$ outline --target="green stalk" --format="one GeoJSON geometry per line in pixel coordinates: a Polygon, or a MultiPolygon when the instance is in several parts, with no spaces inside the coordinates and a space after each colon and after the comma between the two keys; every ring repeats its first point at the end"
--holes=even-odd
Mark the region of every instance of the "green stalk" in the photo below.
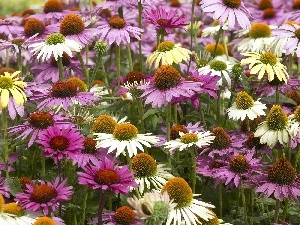
{"type": "Polygon", "coordinates": [[[64,79],[64,75],[63,66],[62,57],[58,56],[57,67],[58,65],[59,73],[59,77],[60,81],[64,81],[65,77],[64,79]]]}
{"type": "Polygon", "coordinates": [[[284,207],[283,211],[282,220],[285,221],[287,214],[289,204],[289,200],[288,199],[284,199],[285,204],[284,207]]]}
{"type": "Polygon", "coordinates": [[[177,105],[176,103],[173,107],[174,115],[174,123],[177,124],[178,124],[178,112],[177,105]]]}
{"type": "Polygon", "coordinates": [[[102,59],[101,60],[101,65],[102,71],[104,75],[104,81],[107,88],[109,87],[108,82],[107,73],[106,72],[104,63],[102,59]]]}
{"type": "Polygon", "coordinates": [[[192,182],[192,189],[194,195],[196,192],[196,188],[197,172],[196,157],[195,153],[196,147],[194,146],[190,148],[191,155],[192,159],[192,168],[191,172],[192,182]]]}
{"type": "Polygon", "coordinates": [[[81,68],[84,74],[86,80],[86,84],[89,90],[90,86],[90,80],[89,75],[86,68],[83,58],[81,54],[81,52],[77,52],[77,56],[80,62],[81,68]]]}
{"type": "Polygon", "coordinates": [[[93,0],[89,0],[90,12],[92,12],[93,8],[93,0]]]}
{"type": "Polygon", "coordinates": [[[46,171],[45,164],[45,157],[43,153],[43,150],[41,150],[41,179],[44,180],[45,180],[45,175],[46,171]]]}
{"type": "Polygon", "coordinates": [[[199,110],[200,118],[205,129],[207,129],[207,125],[205,119],[204,111],[202,105],[201,104],[200,97],[198,98],[199,100],[199,110]]]}
{"type": "MultiPolygon", "coordinates": [[[[166,139],[167,137],[167,141],[170,141],[170,137],[171,123],[171,104],[169,101],[168,104],[166,108],[166,123],[167,135],[166,139]]],[[[170,154],[168,151],[167,156],[167,160],[169,164],[170,165],[171,165],[171,161],[170,154]]]]}
{"type": "Polygon", "coordinates": [[[291,162],[291,149],[292,151],[291,146],[291,138],[289,135],[289,140],[288,144],[287,155],[288,160],[291,162]]]}
{"type": "Polygon", "coordinates": [[[218,47],[220,37],[222,32],[222,29],[221,26],[217,34],[216,40],[216,44],[214,50],[214,52],[212,56],[215,57],[216,57],[217,45],[218,47]]]}
{"type": "Polygon", "coordinates": [[[3,128],[4,147],[4,154],[5,170],[5,175],[7,179],[9,177],[8,166],[8,157],[9,153],[8,138],[8,131],[7,114],[7,110],[5,107],[2,111],[3,128]]]}
{"type": "Polygon", "coordinates": [[[98,212],[98,225],[103,225],[102,218],[102,214],[104,207],[106,199],[106,192],[104,192],[103,194],[102,189],[100,189],[99,205],[98,212]]]}
{"type": "Polygon", "coordinates": [[[280,202],[277,198],[276,200],[275,211],[274,219],[274,223],[277,223],[278,222],[279,214],[280,206],[280,202]]]}
{"type": "MultiPolygon", "coordinates": [[[[141,28],[142,28],[142,9],[143,9],[141,1],[138,1],[138,27],[141,28]]],[[[142,42],[143,41],[139,40],[139,58],[140,72],[143,73],[143,63],[142,48],[142,42]]]]}
{"type": "Polygon", "coordinates": [[[83,203],[82,210],[82,225],[85,225],[86,212],[86,208],[87,204],[88,194],[89,194],[87,186],[83,187],[85,188],[84,191],[83,203]]]}
{"type": "Polygon", "coordinates": [[[21,71],[20,75],[21,74],[22,75],[22,56],[21,52],[22,54],[21,46],[18,46],[18,51],[19,49],[18,54],[18,63],[17,61],[18,65],[18,70],[21,71]]]}
{"type": "Polygon", "coordinates": [[[126,157],[127,163],[130,169],[131,171],[132,169],[132,165],[131,158],[130,158],[128,150],[126,148],[126,157]]]}
{"type": "Polygon", "coordinates": [[[278,84],[276,87],[276,105],[280,104],[279,103],[279,97],[278,84]]]}
{"type": "Polygon", "coordinates": [[[222,35],[222,39],[224,47],[225,52],[227,59],[228,61],[229,59],[229,57],[227,44],[225,38],[225,32],[223,29],[222,35]]]}
{"type": "Polygon", "coordinates": [[[98,53],[96,62],[92,75],[92,79],[95,79],[95,77],[99,67],[100,67],[102,59],[102,55],[100,53],[99,55],[98,53]]]}
{"type": "Polygon", "coordinates": [[[244,190],[242,183],[240,185],[240,190],[242,198],[243,210],[244,208],[243,212],[244,220],[244,225],[248,225],[248,220],[247,211],[247,207],[245,195],[244,190]]]}
{"type": "Polygon", "coordinates": [[[223,184],[220,182],[218,190],[219,196],[219,218],[222,218],[223,216],[223,184]]]}
{"type": "Polygon", "coordinates": [[[132,61],[131,50],[129,45],[128,43],[126,47],[128,60],[129,67],[129,71],[133,71],[133,65],[132,61]]]}
{"type": "Polygon", "coordinates": [[[9,64],[9,51],[10,50],[6,49],[6,69],[8,72],[9,64]]]}
{"type": "Polygon", "coordinates": [[[138,98],[136,98],[137,103],[138,107],[139,117],[140,115],[141,128],[141,132],[144,133],[145,131],[145,127],[144,120],[142,119],[144,114],[144,110],[142,101],[138,98]]]}
{"type": "Polygon", "coordinates": [[[217,125],[221,124],[220,123],[221,105],[221,92],[219,89],[217,92],[218,97],[217,100],[217,105],[216,110],[217,108],[216,117],[217,125]]]}
{"type": "Polygon", "coordinates": [[[119,90],[121,81],[120,79],[121,73],[121,65],[120,60],[121,62],[120,56],[120,52],[121,50],[119,45],[117,45],[116,48],[116,53],[117,69],[117,74],[118,88],[119,90]]]}

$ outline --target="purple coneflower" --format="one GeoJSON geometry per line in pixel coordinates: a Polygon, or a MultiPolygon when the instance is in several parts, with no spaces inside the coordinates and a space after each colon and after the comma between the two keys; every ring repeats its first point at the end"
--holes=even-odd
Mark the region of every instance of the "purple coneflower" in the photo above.
{"type": "Polygon", "coordinates": [[[17,24],[13,21],[8,20],[4,19],[0,19],[0,34],[5,34],[7,36],[13,36],[20,35],[22,32],[23,28],[17,24]]]}
{"type": "Polygon", "coordinates": [[[67,118],[62,116],[63,115],[59,114],[55,115],[53,112],[41,111],[37,111],[30,114],[27,121],[23,124],[14,126],[9,128],[9,132],[10,134],[14,134],[22,132],[17,138],[25,139],[31,135],[30,139],[28,143],[28,147],[30,147],[35,141],[38,136],[40,136],[41,132],[48,128],[48,127],[55,126],[61,126],[70,124],[71,123],[67,122],[67,118]]]}
{"type": "Polygon", "coordinates": [[[17,193],[15,200],[18,204],[26,209],[38,212],[43,209],[43,215],[48,215],[49,211],[55,211],[59,203],[61,202],[70,200],[73,193],[73,186],[66,186],[67,180],[60,181],[60,177],[57,177],[53,184],[49,182],[41,181],[39,185],[34,186],[26,185],[27,189],[21,193],[17,193]]]}
{"type": "Polygon", "coordinates": [[[103,2],[102,2],[95,6],[95,8],[93,10],[92,14],[94,15],[98,14],[97,15],[101,12],[101,10],[105,9],[109,9],[117,13],[119,8],[124,6],[125,7],[135,6],[137,5],[137,1],[131,0],[118,0],[110,1],[112,0],[108,0],[103,2]]]}
{"type": "Polygon", "coordinates": [[[95,165],[88,164],[83,168],[84,172],[78,172],[79,177],[77,182],[80,184],[87,185],[93,189],[101,189],[104,193],[104,191],[109,190],[115,193],[127,194],[130,190],[128,189],[131,187],[135,187],[138,185],[134,181],[133,173],[129,169],[128,165],[121,167],[117,166],[119,165],[114,165],[114,162],[105,157],[103,160],[99,160],[95,165]]]}
{"type": "Polygon", "coordinates": [[[81,134],[74,128],[70,126],[66,127],[51,126],[41,133],[38,138],[37,143],[43,147],[45,157],[52,157],[56,163],[64,158],[68,159],[72,159],[76,157],[79,152],[84,148],[83,143],[83,138],[81,134]]]}

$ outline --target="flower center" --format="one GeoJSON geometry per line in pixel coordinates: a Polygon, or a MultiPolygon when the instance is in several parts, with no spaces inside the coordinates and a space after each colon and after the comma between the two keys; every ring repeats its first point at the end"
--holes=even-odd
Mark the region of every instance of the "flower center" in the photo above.
{"type": "Polygon", "coordinates": [[[109,24],[111,28],[120,29],[124,28],[126,25],[126,21],[123,19],[117,16],[114,16],[110,18],[109,23],[109,24]]]}
{"type": "Polygon", "coordinates": [[[244,110],[248,109],[254,105],[254,101],[253,98],[244,91],[237,93],[236,101],[236,105],[238,109],[240,109],[244,110]]]}
{"type": "Polygon", "coordinates": [[[158,19],[157,22],[161,27],[166,27],[168,25],[169,21],[170,20],[164,19],[158,19]]]}
{"type": "Polygon", "coordinates": [[[241,4],[241,0],[223,0],[224,5],[225,5],[230,8],[239,8],[241,4]]]}
{"type": "Polygon", "coordinates": [[[213,168],[211,169],[216,168],[220,168],[224,166],[226,164],[224,162],[215,160],[210,164],[210,168],[213,168]]]}
{"type": "Polygon", "coordinates": [[[40,34],[44,33],[45,29],[45,26],[43,22],[37,19],[33,18],[29,18],[26,22],[24,26],[24,32],[26,36],[30,37],[38,33],[40,34]]]}
{"type": "Polygon", "coordinates": [[[298,106],[294,113],[294,117],[297,122],[300,122],[300,106],[298,106]]]}
{"type": "Polygon", "coordinates": [[[296,37],[300,40],[300,29],[298,29],[294,32],[296,37]]]}
{"type": "Polygon", "coordinates": [[[33,113],[29,116],[28,123],[29,121],[30,125],[38,129],[45,129],[50,126],[54,124],[53,115],[52,115],[48,112],[38,111],[33,113]]]}
{"type": "Polygon", "coordinates": [[[174,87],[178,86],[181,80],[181,76],[179,72],[176,69],[169,65],[163,65],[159,68],[158,68],[154,76],[154,83],[155,87],[162,91],[164,91],[174,87]]]}
{"type": "Polygon", "coordinates": [[[99,54],[102,55],[106,53],[108,49],[107,43],[105,42],[100,41],[96,41],[95,46],[94,44],[94,49],[98,55],[99,54]]]}
{"type": "Polygon", "coordinates": [[[43,11],[45,12],[43,13],[56,12],[61,12],[63,11],[63,7],[60,1],[58,0],[48,0],[44,5],[43,11]]]}
{"type": "Polygon", "coordinates": [[[226,63],[218,60],[215,60],[211,62],[210,65],[211,69],[215,70],[216,71],[221,71],[226,70],[227,66],[226,63]]]}
{"type": "Polygon", "coordinates": [[[0,70],[0,78],[2,73],[3,75],[5,71],[6,72],[7,72],[11,74],[15,72],[16,70],[10,67],[6,68],[7,67],[1,67],[0,70]]]}
{"type": "Polygon", "coordinates": [[[41,217],[37,219],[33,224],[34,225],[56,225],[55,221],[48,217],[41,217]]]}
{"type": "Polygon", "coordinates": [[[272,182],[281,185],[288,185],[292,184],[295,180],[297,176],[296,171],[289,161],[285,158],[280,158],[280,159],[276,161],[268,171],[268,180],[272,182]]]}
{"type": "Polygon", "coordinates": [[[271,109],[268,115],[267,115],[266,119],[269,129],[276,131],[285,129],[286,126],[288,121],[288,117],[287,116],[283,110],[279,105],[274,105],[271,109]]]}
{"type": "Polygon", "coordinates": [[[0,213],[4,212],[3,211],[3,209],[5,202],[4,198],[2,194],[0,194],[0,213]]]}
{"type": "Polygon", "coordinates": [[[77,86],[79,92],[86,92],[87,90],[87,85],[80,79],[76,77],[72,77],[68,79],[67,82],[70,82],[77,86]]]}
{"type": "Polygon", "coordinates": [[[212,219],[208,219],[207,221],[198,216],[197,217],[200,222],[200,223],[197,222],[196,224],[198,225],[202,224],[200,225],[220,225],[219,219],[218,218],[216,214],[211,210],[209,210],[211,214],[213,217],[212,219]]]}
{"type": "Polygon", "coordinates": [[[101,115],[94,121],[94,122],[92,126],[92,131],[95,133],[104,133],[111,134],[113,133],[116,126],[117,126],[117,122],[110,116],[105,114],[101,115]]]}
{"type": "Polygon", "coordinates": [[[294,0],[292,8],[295,9],[300,9],[300,0],[294,0]]]}
{"type": "MultiPolygon", "coordinates": [[[[69,66],[71,62],[71,61],[70,57],[67,53],[63,52],[62,56],[62,60],[63,66],[69,66]]],[[[50,61],[51,65],[57,67],[58,67],[58,63],[55,59],[54,56],[51,56],[50,61]]]]}
{"type": "Polygon", "coordinates": [[[156,162],[153,157],[148,154],[144,153],[139,153],[141,154],[138,154],[132,158],[132,168],[135,173],[135,177],[136,176],[140,178],[145,177],[151,177],[156,175],[157,171],[157,166],[156,162]]]}
{"type": "Polygon", "coordinates": [[[171,200],[172,199],[177,204],[176,208],[182,208],[190,205],[193,199],[193,194],[192,190],[188,184],[184,179],[179,177],[177,177],[169,179],[162,189],[161,192],[161,193],[167,192],[171,200]]]}
{"type": "Polygon", "coordinates": [[[276,65],[277,61],[277,57],[272,53],[270,52],[266,52],[262,54],[261,53],[260,60],[261,62],[265,64],[270,64],[272,66],[276,65]]]}
{"type": "MultiPolygon", "coordinates": [[[[216,43],[213,43],[209,44],[205,46],[205,50],[212,54],[214,54],[215,50],[216,43]]],[[[223,46],[220,44],[217,45],[217,46],[215,55],[218,56],[225,54],[225,50],[223,46]]]]}
{"type": "Polygon", "coordinates": [[[11,89],[13,86],[13,80],[9,77],[0,76],[0,89],[11,89]]]}
{"type": "Polygon", "coordinates": [[[35,186],[33,182],[30,178],[26,177],[20,177],[19,180],[20,185],[22,190],[26,190],[27,189],[26,184],[28,184],[32,186],[33,187],[35,186]]]}
{"type": "Polygon", "coordinates": [[[130,225],[134,223],[136,219],[136,215],[132,209],[130,207],[126,206],[122,206],[117,209],[113,217],[116,223],[116,224],[121,225],[130,225]]]}
{"type": "Polygon", "coordinates": [[[248,137],[247,141],[246,143],[248,147],[252,149],[254,147],[258,149],[259,149],[264,146],[263,145],[263,144],[260,143],[260,139],[259,137],[255,137],[253,133],[251,133],[248,137]]]}
{"type": "Polygon", "coordinates": [[[65,42],[65,38],[63,34],[58,33],[55,33],[48,35],[46,39],[46,44],[49,45],[55,45],[60,43],[64,43],[65,42]]]}
{"type": "Polygon", "coordinates": [[[270,37],[271,35],[271,30],[269,26],[270,25],[268,25],[264,23],[253,23],[251,26],[251,27],[249,31],[249,36],[252,38],[261,38],[270,37]]]}
{"type": "Polygon", "coordinates": [[[216,149],[220,150],[228,147],[230,143],[230,138],[228,134],[226,132],[222,127],[216,127],[212,130],[212,134],[216,137],[215,138],[212,144],[210,145],[212,149],[216,149]]]}
{"type": "Polygon", "coordinates": [[[13,45],[14,44],[20,46],[25,42],[25,40],[21,38],[17,38],[15,39],[14,39],[11,41],[13,45]]]}
{"type": "Polygon", "coordinates": [[[4,212],[7,213],[15,215],[19,217],[24,215],[24,209],[16,203],[9,203],[5,205],[4,206],[4,212]]]}
{"type": "Polygon", "coordinates": [[[95,155],[93,154],[97,153],[96,143],[97,143],[94,139],[90,138],[85,138],[83,144],[84,142],[84,150],[83,148],[82,153],[87,154],[95,155]]]}
{"type": "Polygon", "coordinates": [[[27,8],[23,10],[21,14],[22,17],[27,17],[27,16],[36,14],[36,13],[33,9],[27,8]]]}
{"type": "Polygon", "coordinates": [[[141,84],[139,83],[145,80],[145,78],[144,74],[138,71],[132,71],[128,73],[125,78],[125,84],[126,82],[130,83],[134,83],[132,84],[136,83],[141,84]]]}
{"type": "Polygon", "coordinates": [[[235,172],[238,173],[242,173],[246,172],[249,168],[250,166],[248,161],[245,156],[241,155],[236,155],[238,156],[235,156],[231,159],[230,164],[230,169],[235,172]]]}
{"type": "Polygon", "coordinates": [[[179,7],[181,6],[181,2],[180,4],[179,0],[171,0],[170,5],[172,7],[180,8],[179,7]]]}
{"type": "Polygon", "coordinates": [[[266,19],[270,19],[275,17],[276,15],[276,11],[272,8],[268,8],[264,10],[263,14],[263,18],[266,19]]]}
{"type": "Polygon", "coordinates": [[[165,41],[161,43],[160,43],[157,49],[159,52],[165,52],[169,51],[173,49],[175,44],[171,41],[165,41]]]}
{"type": "Polygon", "coordinates": [[[268,8],[273,8],[273,4],[272,4],[271,0],[261,0],[258,6],[259,11],[260,10],[264,10],[268,8]]]}
{"type": "Polygon", "coordinates": [[[170,136],[171,140],[176,140],[174,139],[180,138],[179,132],[188,133],[188,131],[184,125],[176,124],[175,126],[174,124],[170,130],[170,136]]]}
{"type": "Polygon", "coordinates": [[[98,15],[103,18],[109,18],[113,15],[112,14],[110,9],[102,9],[99,13],[98,15]]]}
{"type": "Polygon", "coordinates": [[[124,123],[122,124],[117,124],[113,132],[113,136],[118,140],[121,141],[129,141],[136,137],[137,137],[138,131],[138,130],[135,126],[131,124],[124,123]]]}
{"type": "Polygon", "coordinates": [[[110,169],[103,169],[105,170],[101,170],[96,173],[94,178],[96,182],[102,185],[110,185],[115,184],[120,182],[120,178],[119,174],[115,171],[110,169]]]}
{"type": "Polygon", "coordinates": [[[246,132],[248,132],[248,124],[249,122],[250,130],[250,131],[254,132],[260,123],[264,121],[261,117],[258,117],[252,120],[248,120],[248,122],[246,119],[242,121],[241,120],[240,127],[241,131],[246,132]]]}
{"type": "Polygon", "coordinates": [[[65,98],[72,97],[76,96],[77,92],[77,86],[74,84],[70,82],[56,82],[52,87],[51,91],[52,97],[59,98],[65,98]]]}
{"type": "Polygon", "coordinates": [[[46,184],[41,184],[43,185],[36,186],[30,196],[31,200],[38,203],[47,203],[53,199],[57,196],[57,192],[54,187],[50,186],[46,184]]]}
{"type": "Polygon", "coordinates": [[[198,134],[191,133],[187,133],[185,134],[180,137],[180,141],[185,144],[196,143],[199,139],[197,135],[198,134]]]}
{"type": "Polygon", "coordinates": [[[67,149],[70,143],[68,139],[69,138],[67,138],[63,136],[56,136],[52,137],[49,143],[50,147],[57,151],[63,151],[67,149]]]}
{"type": "Polygon", "coordinates": [[[64,36],[71,35],[80,34],[85,28],[85,27],[84,23],[80,17],[74,14],[69,14],[64,17],[65,18],[61,21],[60,28],[60,33],[64,35],[64,36]]]}

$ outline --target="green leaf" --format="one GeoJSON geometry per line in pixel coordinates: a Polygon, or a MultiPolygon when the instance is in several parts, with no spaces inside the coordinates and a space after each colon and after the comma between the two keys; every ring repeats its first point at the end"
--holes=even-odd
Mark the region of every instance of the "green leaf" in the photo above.
{"type": "Polygon", "coordinates": [[[159,112],[158,109],[154,108],[152,109],[150,109],[144,114],[142,119],[144,120],[145,119],[151,115],[153,115],[159,112]]]}
{"type": "MultiPolygon", "coordinates": [[[[279,102],[282,103],[288,103],[293,105],[297,105],[297,103],[291,99],[285,96],[280,93],[279,94],[279,102]]],[[[276,103],[276,96],[275,94],[269,97],[263,97],[261,98],[263,102],[264,101],[270,103],[276,103]]]]}
{"type": "Polygon", "coordinates": [[[6,180],[6,184],[9,186],[11,194],[15,197],[16,197],[16,193],[21,192],[22,192],[20,183],[18,179],[18,178],[15,177],[11,177],[6,180]]]}

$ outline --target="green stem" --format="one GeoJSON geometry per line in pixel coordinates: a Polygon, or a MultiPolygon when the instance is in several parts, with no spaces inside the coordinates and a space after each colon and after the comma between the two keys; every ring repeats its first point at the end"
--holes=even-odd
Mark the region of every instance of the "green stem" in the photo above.
{"type": "Polygon", "coordinates": [[[243,186],[241,182],[240,186],[240,190],[242,198],[243,210],[244,208],[243,212],[244,220],[244,225],[248,225],[248,222],[247,209],[246,199],[243,186]]]}
{"type": "Polygon", "coordinates": [[[222,39],[224,47],[225,52],[227,59],[228,61],[229,59],[229,57],[227,44],[225,38],[225,32],[223,29],[222,35],[222,39]]]}
{"type": "Polygon", "coordinates": [[[107,196],[107,204],[108,210],[112,210],[112,194],[108,193],[107,196]]]}
{"type": "Polygon", "coordinates": [[[89,90],[90,85],[90,81],[88,72],[85,65],[83,58],[81,54],[81,52],[77,52],[77,56],[80,62],[81,68],[85,77],[86,81],[85,81],[88,88],[89,90]]]}
{"type": "Polygon", "coordinates": [[[178,124],[178,110],[177,106],[179,105],[175,104],[173,108],[174,114],[174,123],[177,124],[178,124]]]}
{"type": "Polygon", "coordinates": [[[291,138],[289,135],[289,140],[288,144],[287,155],[288,160],[291,162],[291,149],[292,151],[291,144],[291,138]]]}
{"type": "Polygon", "coordinates": [[[128,43],[126,47],[128,60],[129,67],[129,71],[133,71],[133,66],[131,54],[131,50],[129,45],[128,43]]]}
{"type": "Polygon", "coordinates": [[[84,191],[83,203],[82,210],[83,211],[82,214],[82,225],[85,225],[86,212],[86,208],[87,204],[88,194],[89,194],[87,186],[83,187],[85,188],[84,191]]]}
{"type": "MultiPolygon", "coordinates": [[[[167,138],[166,136],[167,141],[170,141],[170,137],[171,125],[171,103],[169,102],[166,108],[166,120],[167,138]]],[[[171,165],[171,161],[170,154],[168,151],[167,156],[167,160],[169,164],[170,165],[171,165]]]]}
{"type": "Polygon", "coordinates": [[[131,171],[132,169],[132,165],[131,158],[130,158],[128,150],[126,150],[126,157],[127,163],[130,169],[131,171]]]}
{"type": "Polygon", "coordinates": [[[104,207],[106,199],[106,192],[103,193],[102,189],[100,189],[99,203],[98,214],[98,225],[103,225],[102,218],[102,214],[104,207]]]}
{"type": "Polygon", "coordinates": [[[144,114],[144,110],[142,101],[140,100],[142,99],[137,98],[136,99],[138,106],[138,110],[140,118],[141,128],[141,132],[144,133],[145,131],[145,127],[144,120],[142,119],[144,114]]]}
{"type": "Polygon", "coordinates": [[[93,0],[89,0],[90,12],[92,12],[93,8],[93,0]]]}
{"type": "Polygon", "coordinates": [[[6,49],[6,69],[8,72],[9,64],[9,59],[10,61],[9,56],[9,51],[10,50],[6,49]]]}
{"type": "Polygon", "coordinates": [[[157,49],[160,43],[160,36],[159,32],[157,32],[156,41],[156,47],[157,49]]]}
{"type": "Polygon", "coordinates": [[[216,43],[213,54],[213,57],[216,57],[217,45],[218,47],[220,37],[222,32],[222,28],[220,27],[219,31],[218,31],[216,39],[216,43]]]}
{"type": "Polygon", "coordinates": [[[192,190],[195,195],[196,191],[195,193],[196,188],[197,172],[196,158],[195,151],[195,146],[191,147],[190,149],[192,160],[192,168],[191,172],[192,182],[192,190]]]}
{"type": "Polygon", "coordinates": [[[64,81],[65,77],[64,79],[64,75],[63,66],[62,57],[58,56],[57,66],[58,66],[59,73],[59,77],[60,81],[64,81]]]}
{"type": "Polygon", "coordinates": [[[290,54],[289,57],[289,63],[288,70],[290,75],[292,76],[293,74],[293,54],[290,54]]]}
{"type": "Polygon", "coordinates": [[[117,76],[118,86],[118,90],[120,87],[120,82],[121,84],[120,78],[121,72],[120,53],[121,50],[119,45],[117,45],[116,48],[116,53],[117,69],[117,76]]]}
{"type": "Polygon", "coordinates": [[[223,216],[222,217],[223,213],[223,184],[221,183],[220,182],[218,190],[219,196],[219,218],[222,218],[223,216]]]}
{"type": "Polygon", "coordinates": [[[204,111],[202,105],[201,104],[200,97],[198,98],[199,100],[199,110],[200,118],[205,129],[207,129],[207,125],[205,119],[204,111]]]}
{"type": "Polygon", "coordinates": [[[43,153],[43,150],[41,150],[41,179],[44,180],[45,180],[46,169],[45,166],[46,168],[45,163],[45,157],[43,153]]]}
{"type": "Polygon", "coordinates": [[[279,216],[280,204],[280,200],[276,199],[275,212],[274,219],[274,223],[277,223],[278,221],[279,216]]]}
{"type": "MultiPolygon", "coordinates": [[[[139,40],[139,60],[140,72],[143,73],[143,63],[142,48],[142,40],[139,40]]],[[[142,28],[142,9],[143,9],[141,1],[138,1],[138,27],[141,28],[142,28]]]]}
{"type": "Polygon", "coordinates": [[[9,177],[8,166],[8,157],[9,153],[8,138],[8,134],[7,129],[8,131],[7,114],[7,110],[5,107],[2,111],[3,126],[3,130],[4,146],[4,154],[5,170],[5,174],[7,179],[9,177]]]}
{"type": "Polygon", "coordinates": [[[108,79],[107,74],[105,69],[105,65],[103,60],[101,58],[101,68],[104,75],[104,81],[107,88],[109,87],[108,83],[108,79]]]}
{"type": "Polygon", "coordinates": [[[93,71],[92,76],[92,77],[90,78],[95,79],[96,75],[97,72],[99,67],[100,67],[102,60],[102,55],[100,54],[98,54],[95,66],[93,71]]]}
{"type": "Polygon", "coordinates": [[[279,103],[279,97],[278,84],[276,87],[276,105],[280,104],[279,103]]]}
{"type": "Polygon", "coordinates": [[[287,214],[289,204],[289,200],[287,199],[284,200],[285,203],[283,211],[282,220],[285,221],[287,214]]]}
{"type": "Polygon", "coordinates": [[[217,105],[216,110],[217,108],[216,117],[217,125],[221,124],[220,123],[221,105],[221,92],[219,89],[217,92],[218,97],[217,100],[217,105]]]}
{"type": "Polygon", "coordinates": [[[20,75],[21,74],[22,75],[22,51],[20,46],[17,48],[19,48],[18,51],[19,49],[18,54],[18,63],[17,61],[18,65],[18,70],[21,71],[20,75]]]}

